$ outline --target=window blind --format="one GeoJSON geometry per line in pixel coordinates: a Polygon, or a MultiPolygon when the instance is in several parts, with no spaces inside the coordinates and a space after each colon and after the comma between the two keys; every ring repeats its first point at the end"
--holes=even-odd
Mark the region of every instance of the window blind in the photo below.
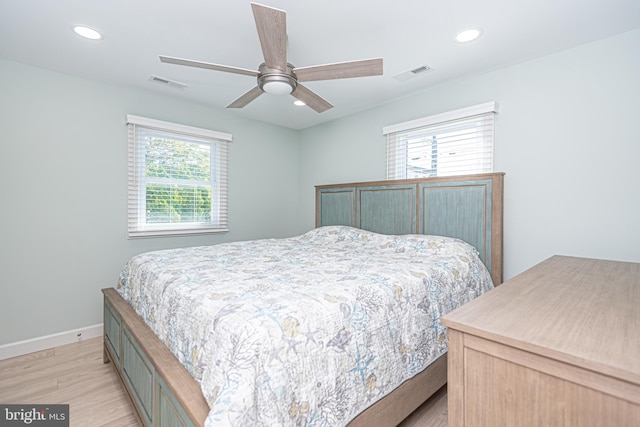
{"type": "Polygon", "coordinates": [[[228,144],[232,139],[231,135],[219,132],[134,116],[128,115],[127,120],[129,145],[128,156],[128,234],[130,238],[224,232],[228,231],[227,220],[227,182],[228,144]]]}
{"type": "Polygon", "coordinates": [[[424,118],[383,128],[383,132],[387,137],[387,179],[402,179],[493,172],[494,117],[497,110],[497,104],[492,102],[424,118]]]}

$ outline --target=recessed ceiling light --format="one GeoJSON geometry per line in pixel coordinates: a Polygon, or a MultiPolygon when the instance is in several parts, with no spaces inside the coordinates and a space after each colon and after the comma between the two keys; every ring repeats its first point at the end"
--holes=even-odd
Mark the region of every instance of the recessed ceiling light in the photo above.
{"type": "Polygon", "coordinates": [[[475,28],[471,28],[458,32],[455,37],[455,40],[460,43],[464,43],[472,41],[476,39],[481,35],[481,31],[475,28]]]}
{"type": "Polygon", "coordinates": [[[299,100],[297,100],[293,102],[294,105],[299,106],[304,106],[306,105],[303,101],[299,100]]]}
{"type": "Polygon", "coordinates": [[[73,28],[75,33],[85,38],[93,40],[97,40],[102,39],[102,35],[97,31],[96,30],[86,26],[76,26],[73,28]]]}

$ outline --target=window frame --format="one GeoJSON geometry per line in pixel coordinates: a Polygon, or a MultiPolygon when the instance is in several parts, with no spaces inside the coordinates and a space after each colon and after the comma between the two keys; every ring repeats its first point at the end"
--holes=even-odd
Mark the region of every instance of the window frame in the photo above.
{"type": "MultiPolygon", "coordinates": [[[[128,131],[128,238],[160,237],[218,233],[228,232],[227,207],[228,192],[227,183],[228,144],[233,140],[231,134],[132,115],[127,115],[126,120],[128,131]],[[211,216],[209,221],[147,223],[146,205],[147,199],[147,184],[155,178],[145,177],[145,137],[155,134],[164,139],[174,138],[178,141],[208,145],[210,149],[209,159],[210,165],[209,181],[211,185],[211,216]]],[[[165,181],[169,185],[199,185],[206,181],[172,178],[159,178],[155,181],[165,181]]]]}
{"type": "MultiPolygon", "coordinates": [[[[482,120],[489,124],[485,130],[484,123],[480,128],[482,132],[488,134],[482,136],[482,154],[491,158],[481,170],[464,169],[454,172],[445,173],[442,169],[436,168],[436,173],[428,176],[447,176],[464,175],[472,173],[484,173],[493,171],[493,154],[495,117],[499,107],[497,103],[493,101],[409,121],[383,127],[383,135],[387,138],[386,156],[387,162],[386,179],[393,180],[412,178],[407,176],[411,166],[408,157],[409,150],[408,146],[409,142],[407,135],[415,131],[415,137],[419,139],[419,135],[433,133],[437,141],[436,135],[454,132],[454,126],[470,128],[469,124],[475,120],[482,120]]],[[[478,161],[476,167],[484,162],[478,161]]]]}

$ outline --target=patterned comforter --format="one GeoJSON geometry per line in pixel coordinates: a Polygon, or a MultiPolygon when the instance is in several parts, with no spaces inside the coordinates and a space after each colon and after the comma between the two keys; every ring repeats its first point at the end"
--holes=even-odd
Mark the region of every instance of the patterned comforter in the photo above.
{"type": "Polygon", "coordinates": [[[441,316],[492,288],[491,277],[473,247],[459,240],[444,237],[416,235],[386,236],[348,227],[333,226],[318,228],[294,238],[260,240],[151,252],[133,257],[121,272],[117,289],[200,384],[210,410],[205,426],[343,426],[369,406],[424,369],[447,350],[446,329],[438,322],[441,316]]]}

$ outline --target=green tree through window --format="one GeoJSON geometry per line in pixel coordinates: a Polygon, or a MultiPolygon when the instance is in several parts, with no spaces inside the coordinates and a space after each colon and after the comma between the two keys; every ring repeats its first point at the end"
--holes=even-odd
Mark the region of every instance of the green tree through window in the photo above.
{"type": "Polygon", "coordinates": [[[211,148],[207,145],[192,142],[152,137],[148,137],[145,146],[146,208],[147,223],[164,223],[207,222],[211,221],[211,148]]]}
{"type": "Polygon", "coordinates": [[[143,237],[227,232],[227,162],[228,144],[232,139],[232,135],[220,132],[135,116],[127,115],[129,147],[128,202],[128,234],[130,238],[143,237]]]}

